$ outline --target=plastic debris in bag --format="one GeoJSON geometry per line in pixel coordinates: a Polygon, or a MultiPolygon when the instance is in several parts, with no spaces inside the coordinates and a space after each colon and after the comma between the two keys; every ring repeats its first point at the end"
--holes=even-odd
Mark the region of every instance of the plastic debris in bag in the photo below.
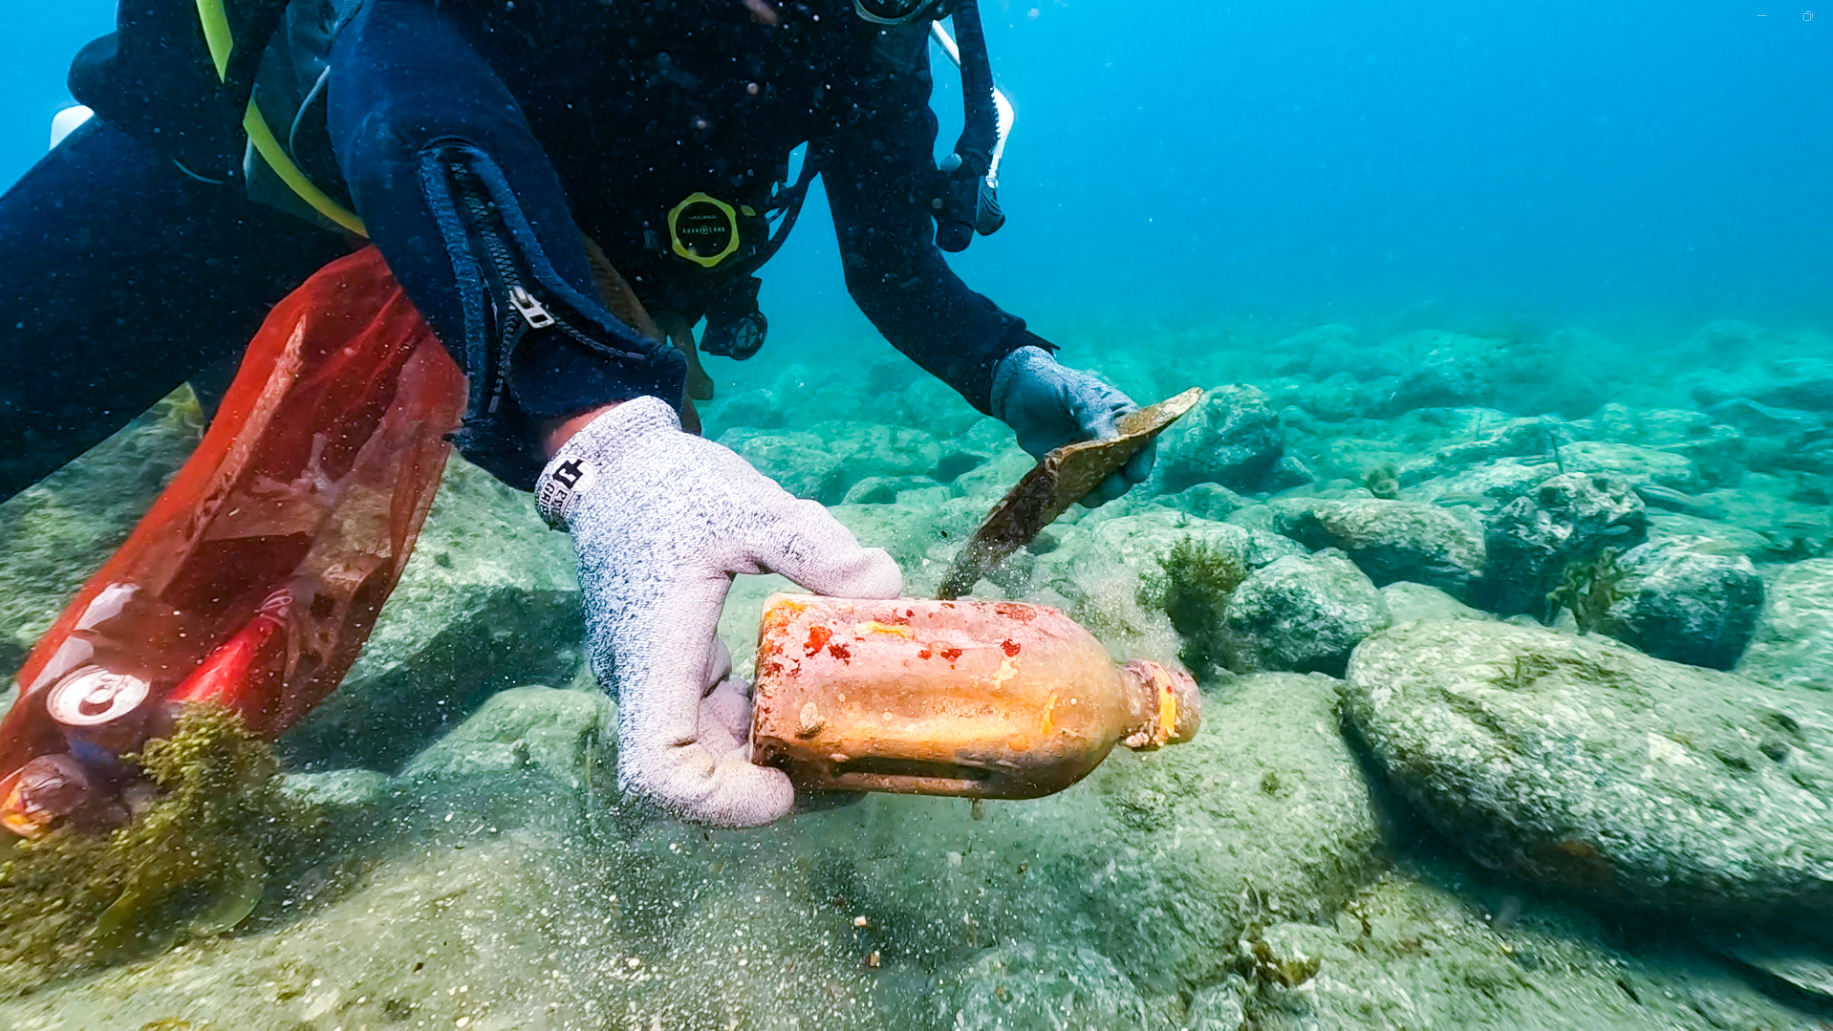
{"type": "Polygon", "coordinates": [[[87,583],[33,650],[18,677],[22,690],[0,729],[0,824],[17,834],[37,837],[62,816],[115,808],[119,790],[134,774],[118,758],[168,728],[186,702],[212,702],[232,710],[257,734],[276,737],[332,692],[353,663],[407,561],[452,448],[443,437],[456,427],[467,399],[464,375],[402,292],[376,250],[371,247],[329,265],[278,305],[264,321],[202,442],[112,558],[87,583]]]}

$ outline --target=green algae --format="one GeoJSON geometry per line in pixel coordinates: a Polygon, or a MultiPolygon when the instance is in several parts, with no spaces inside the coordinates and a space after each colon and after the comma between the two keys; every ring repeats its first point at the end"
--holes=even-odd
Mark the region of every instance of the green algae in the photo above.
{"type": "Polygon", "coordinates": [[[86,968],[155,953],[185,938],[222,934],[246,919],[260,901],[268,869],[317,832],[314,816],[279,791],[280,769],[270,746],[247,730],[239,716],[216,706],[191,706],[168,737],[149,741],[142,752],[124,757],[139,768],[155,792],[149,806],[127,826],[111,832],[63,825],[41,839],[18,842],[0,869],[0,992],[14,993],[86,968]]]}
{"type": "Polygon", "coordinates": [[[1364,486],[1375,498],[1387,500],[1397,499],[1400,495],[1400,486],[1397,468],[1391,463],[1382,463],[1367,470],[1364,476],[1364,486]]]}
{"type": "Polygon", "coordinates": [[[1608,611],[1621,595],[1620,584],[1626,572],[1617,565],[1617,549],[1606,548],[1593,560],[1574,561],[1565,568],[1561,584],[1547,594],[1550,611],[1555,614],[1562,608],[1570,610],[1579,629],[1584,632],[1601,632],[1608,611]]]}
{"type": "Polygon", "coordinates": [[[1169,550],[1155,558],[1161,571],[1144,575],[1138,595],[1141,605],[1165,611],[1183,641],[1178,657],[1192,670],[1203,671],[1223,664],[1217,636],[1228,599],[1246,578],[1248,570],[1239,557],[1215,544],[1187,535],[1176,541],[1169,550]]]}

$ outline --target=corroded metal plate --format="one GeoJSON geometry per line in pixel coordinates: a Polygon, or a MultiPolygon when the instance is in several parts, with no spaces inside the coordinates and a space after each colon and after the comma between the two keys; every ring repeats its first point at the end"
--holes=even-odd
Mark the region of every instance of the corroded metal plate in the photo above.
{"type": "Polygon", "coordinates": [[[1118,436],[1107,440],[1077,442],[1050,451],[992,510],[961,551],[940,589],[937,598],[950,601],[971,590],[974,584],[1003,559],[1033,539],[1037,533],[1146,447],[1157,435],[1194,407],[1204,392],[1193,388],[1144,409],[1126,414],[1117,421],[1118,436]]]}

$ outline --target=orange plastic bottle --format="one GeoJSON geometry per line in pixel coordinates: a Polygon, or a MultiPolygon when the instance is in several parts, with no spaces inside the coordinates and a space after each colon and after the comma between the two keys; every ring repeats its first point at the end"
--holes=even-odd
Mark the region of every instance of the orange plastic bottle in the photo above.
{"type": "Polygon", "coordinates": [[[0,826],[31,837],[84,806],[108,803],[109,789],[131,774],[116,758],[164,730],[182,704],[207,700],[236,710],[253,732],[276,737],[333,690],[354,661],[409,556],[451,449],[443,435],[456,426],[466,402],[465,379],[371,247],[327,266],[275,308],[257,334],[204,439],[118,551],[88,582],[38,644],[19,673],[20,696],[0,724],[0,826]]]}
{"type": "Polygon", "coordinates": [[[783,768],[799,787],[821,790],[872,791],[1010,799],[1035,798],[1064,789],[1092,771],[1117,743],[1144,750],[1192,739],[1200,723],[1200,696],[1189,674],[1140,659],[1116,667],[1094,636],[1054,608],[1018,603],[903,599],[875,601],[778,594],[766,603],[757,655],[752,734],[753,762],[783,768]]]}

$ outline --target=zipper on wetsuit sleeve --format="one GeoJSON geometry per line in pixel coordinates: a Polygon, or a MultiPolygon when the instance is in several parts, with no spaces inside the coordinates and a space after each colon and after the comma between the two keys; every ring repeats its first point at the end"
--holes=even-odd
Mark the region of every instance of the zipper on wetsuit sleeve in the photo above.
{"type": "Polygon", "coordinates": [[[553,329],[593,350],[631,357],[604,344],[581,332],[541,303],[526,287],[513,254],[502,238],[502,218],[477,187],[470,169],[461,162],[449,162],[448,166],[458,193],[477,231],[477,239],[487,266],[486,273],[502,291],[488,290],[499,339],[497,361],[485,411],[494,414],[500,407],[515,352],[529,333],[553,329]],[[499,297],[507,299],[515,317],[507,317],[500,307],[499,297]]]}

